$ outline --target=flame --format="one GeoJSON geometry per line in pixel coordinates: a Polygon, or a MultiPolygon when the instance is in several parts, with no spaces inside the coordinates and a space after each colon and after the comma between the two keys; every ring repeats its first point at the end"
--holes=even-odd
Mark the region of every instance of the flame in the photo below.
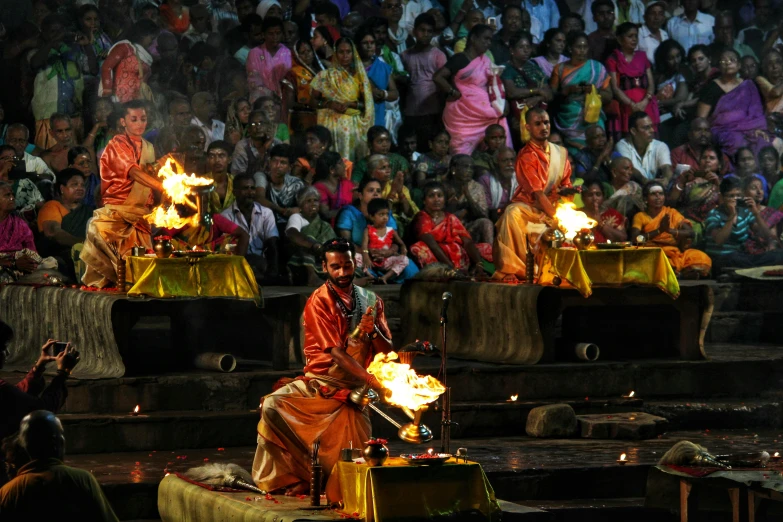
{"type": "Polygon", "coordinates": [[[780,457],[780,453],[779,452],[775,452],[773,456],[774,457],[778,458],[780,457]]]}
{"type": "Polygon", "coordinates": [[[517,400],[519,396],[520,395],[516,394],[510,396],[510,401],[515,402],[513,401],[517,401],[517,400]]]}
{"type": "Polygon", "coordinates": [[[198,226],[200,219],[199,214],[194,214],[186,218],[181,217],[176,210],[175,204],[184,204],[196,209],[195,203],[188,197],[192,195],[192,188],[210,185],[215,182],[210,179],[176,172],[183,169],[172,158],[168,158],[165,164],[158,172],[165,193],[171,201],[167,209],[162,205],[156,207],[152,213],[144,217],[147,221],[159,227],[170,228],[182,228],[188,225],[198,226]]]}
{"type": "Polygon", "coordinates": [[[133,413],[138,414],[140,411],[140,406],[138,405],[136,405],[133,411],[133,413]]]}
{"type": "Polygon", "coordinates": [[[558,205],[556,209],[555,217],[561,229],[564,233],[566,240],[572,241],[577,232],[585,228],[590,229],[596,226],[597,222],[589,217],[583,212],[575,210],[575,206],[573,202],[566,202],[558,205]]]}
{"type": "Polygon", "coordinates": [[[628,396],[629,398],[634,397],[635,393],[634,391],[631,391],[628,396]]]}
{"type": "Polygon", "coordinates": [[[431,376],[420,376],[407,364],[402,364],[395,361],[399,356],[393,351],[386,354],[380,353],[376,354],[372,362],[367,369],[368,373],[373,374],[390,393],[385,400],[390,404],[416,411],[425,405],[435,401],[439,396],[445,392],[445,388],[438,380],[431,376]]]}
{"type": "Polygon", "coordinates": [[[621,461],[625,461],[627,457],[626,453],[622,453],[620,456],[619,460],[621,461]]]}

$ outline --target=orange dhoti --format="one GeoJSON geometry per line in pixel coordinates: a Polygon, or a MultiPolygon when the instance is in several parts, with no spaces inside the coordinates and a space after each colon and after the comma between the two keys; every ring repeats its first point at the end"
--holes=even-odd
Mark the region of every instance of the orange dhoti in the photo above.
{"type": "Polygon", "coordinates": [[[340,458],[340,450],[351,442],[356,447],[363,447],[365,441],[370,438],[371,428],[368,413],[359,411],[353,404],[322,397],[318,392],[319,385],[317,380],[296,380],[267,396],[263,401],[262,416],[258,426],[258,444],[252,468],[253,478],[260,488],[270,491],[292,485],[302,481],[309,483],[311,464],[310,450],[314,441],[320,439],[319,460],[324,472],[327,476],[340,458]]]}
{"type": "Polygon", "coordinates": [[[151,190],[135,182],[130,194],[123,205],[108,205],[96,210],[88,223],[86,237],[80,257],[87,267],[82,280],[84,285],[102,288],[117,281],[117,266],[120,256],[123,256],[136,245],[145,249],[152,248],[149,225],[143,217],[151,211],[147,205],[151,190]]]}

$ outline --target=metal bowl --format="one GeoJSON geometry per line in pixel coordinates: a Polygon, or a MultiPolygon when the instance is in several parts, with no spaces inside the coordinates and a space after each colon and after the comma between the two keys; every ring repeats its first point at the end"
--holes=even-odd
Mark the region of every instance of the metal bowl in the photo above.
{"type": "Polygon", "coordinates": [[[214,252],[203,250],[198,251],[188,250],[179,250],[173,252],[174,257],[181,257],[202,258],[212,254],[214,252]]]}
{"type": "Polygon", "coordinates": [[[452,458],[451,454],[438,453],[432,456],[424,456],[427,454],[401,454],[400,457],[407,463],[411,465],[440,465],[452,458]]]}

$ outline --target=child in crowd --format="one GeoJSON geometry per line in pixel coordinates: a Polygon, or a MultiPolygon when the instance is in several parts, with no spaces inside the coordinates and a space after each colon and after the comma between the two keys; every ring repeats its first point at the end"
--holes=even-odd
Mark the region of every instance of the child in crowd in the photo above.
{"type": "Polygon", "coordinates": [[[476,147],[472,154],[476,169],[479,171],[478,176],[488,172],[493,172],[497,170],[496,154],[500,147],[505,146],[506,140],[506,136],[505,129],[500,125],[495,124],[487,126],[484,138],[476,147]]]}
{"type": "Polygon", "coordinates": [[[426,137],[440,122],[444,106],[444,101],[433,80],[434,74],[446,64],[447,57],[441,50],[430,45],[435,28],[435,20],[430,14],[424,13],[415,18],[413,34],[416,41],[415,46],[403,52],[401,58],[405,67],[410,73],[410,82],[409,91],[404,110],[406,122],[423,132],[426,137]]]}
{"type": "Polygon", "coordinates": [[[405,245],[398,234],[392,228],[387,226],[391,210],[390,202],[382,197],[369,201],[368,210],[372,224],[368,224],[364,232],[362,244],[362,254],[357,256],[357,264],[361,269],[363,265],[368,274],[373,269],[384,274],[377,280],[387,285],[390,279],[398,277],[405,269],[409,262],[405,245]],[[399,252],[395,255],[391,250],[392,244],[398,244],[399,252]],[[372,256],[370,250],[382,251],[372,256]]]}

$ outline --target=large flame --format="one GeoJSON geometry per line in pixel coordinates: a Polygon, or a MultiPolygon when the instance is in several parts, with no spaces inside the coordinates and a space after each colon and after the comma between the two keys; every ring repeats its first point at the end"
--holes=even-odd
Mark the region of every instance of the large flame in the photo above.
{"type": "Polygon", "coordinates": [[[575,204],[572,202],[567,202],[557,205],[555,216],[560,227],[563,231],[567,241],[571,241],[575,238],[576,233],[585,228],[590,229],[596,226],[597,222],[589,217],[583,212],[575,210],[575,204]]]}
{"type": "Polygon", "coordinates": [[[200,222],[200,216],[196,213],[188,217],[181,217],[177,211],[175,205],[184,204],[194,209],[197,207],[189,196],[192,196],[192,188],[210,185],[215,182],[210,179],[176,172],[180,167],[172,158],[168,158],[165,164],[159,171],[158,175],[161,179],[164,191],[170,200],[168,208],[161,205],[155,208],[153,212],[144,217],[151,223],[159,227],[172,228],[182,228],[188,225],[197,226],[200,222]]]}
{"type": "Polygon", "coordinates": [[[431,376],[419,376],[409,365],[396,362],[398,355],[393,351],[386,354],[380,353],[376,354],[367,371],[375,376],[379,381],[390,393],[385,400],[390,404],[416,411],[425,405],[435,401],[445,392],[445,388],[438,380],[431,376]]]}

